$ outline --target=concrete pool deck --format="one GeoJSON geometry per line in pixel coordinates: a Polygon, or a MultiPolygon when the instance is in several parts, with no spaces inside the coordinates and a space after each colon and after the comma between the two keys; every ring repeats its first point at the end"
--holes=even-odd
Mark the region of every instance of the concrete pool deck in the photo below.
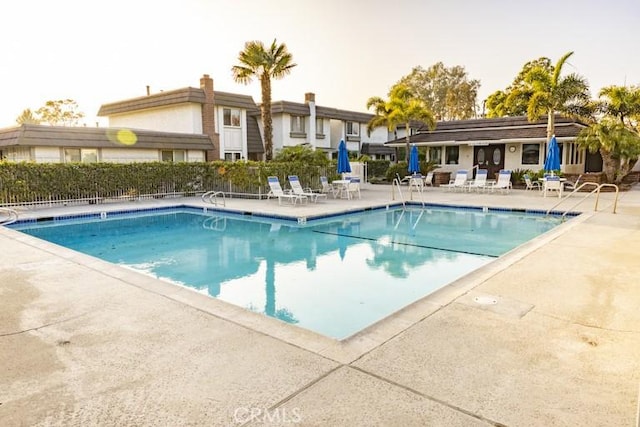
{"type": "MultiPolygon", "coordinates": [[[[613,193],[603,193],[595,214],[593,197],[578,206],[585,214],[524,245],[471,274],[344,341],[336,341],[102,261],[0,227],[0,304],[0,425],[106,425],[167,426],[190,425],[420,426],[425,425],[460,426],[602,425],[629,426],[637,425],[640,373],[640,187],[621,193],[616,215],[612,213],[613,193]]],[[[296,207],[268,200],[227,199],[227,208],[300,217],[390,204],[390,186],[364,186],[361,200],[334,200],[296,207]]],[[[548,209],[558,202],[556,197],[543,198],[538,193],[515,190],[506,195],[457,193],[427,188],[424,199],[429,203],[538,209],[548,209]]],[[[203,206],[199,198],[155,200],[21,210],[21,218],[76,212],[117,210],[185,203],[203,206]]],[[[572,207],[567,201],[559,209],[572,207]]]]}

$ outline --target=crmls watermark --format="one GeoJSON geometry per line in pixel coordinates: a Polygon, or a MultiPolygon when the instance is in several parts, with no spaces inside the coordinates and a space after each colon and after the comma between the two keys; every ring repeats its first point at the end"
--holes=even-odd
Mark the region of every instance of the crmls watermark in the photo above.
{"type": "Polygon", "coordinates": [[[291,408],[293,409],[281,408],[274,409],[258,408],[240,407],[235,409],[233,416],[235,423],[259,422],[266,423],[289,423],[294,424],[302,421],[302,417],[299,408],[291,408]]]}

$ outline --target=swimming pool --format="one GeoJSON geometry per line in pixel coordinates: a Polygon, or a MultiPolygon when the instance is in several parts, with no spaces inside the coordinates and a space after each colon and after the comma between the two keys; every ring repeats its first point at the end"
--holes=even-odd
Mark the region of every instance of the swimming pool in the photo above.
{"type": "Polygon", "coordinates": [[[127,213],[103,214],[60,220],[17,223],[10,227],[34,236],[198,291],[222,300],[337,339],[343,339],[482,266],[508,251],[558,225],[561,221],[519,212],[435,207],[377,209],[313,220],[303,224],[289,220],[232,214],[186,207],[127,213]]]}

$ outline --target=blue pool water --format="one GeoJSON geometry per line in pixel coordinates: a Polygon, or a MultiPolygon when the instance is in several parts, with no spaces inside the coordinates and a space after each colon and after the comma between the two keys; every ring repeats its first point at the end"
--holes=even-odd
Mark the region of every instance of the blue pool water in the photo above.
{"type": "Polygon", "coordinates": [[[311,221],[305,224],[285,220],[209,212],[193,208],[180,208],[141,213],[16,224],[12,227],[42,239],[191,288],[236,305],[339,339],[347,337],[491,261],[502,254],[556,226],[560,222],[522,213],[432,207],[434,208],[381,209],[311,221]]]}

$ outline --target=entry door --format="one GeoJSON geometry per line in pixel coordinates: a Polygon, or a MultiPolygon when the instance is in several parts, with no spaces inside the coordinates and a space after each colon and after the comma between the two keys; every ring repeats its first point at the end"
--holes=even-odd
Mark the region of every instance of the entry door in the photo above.
{"type": "Polygon", "coordinates": [[[500,170],[504,168],[504,164],[505,144],[493,144],[485,146],[474,146],[474,166],[477,165],[479,169],[486,169],[488,172],[488,179],[497,179],[497,175],[500,170]]]}

